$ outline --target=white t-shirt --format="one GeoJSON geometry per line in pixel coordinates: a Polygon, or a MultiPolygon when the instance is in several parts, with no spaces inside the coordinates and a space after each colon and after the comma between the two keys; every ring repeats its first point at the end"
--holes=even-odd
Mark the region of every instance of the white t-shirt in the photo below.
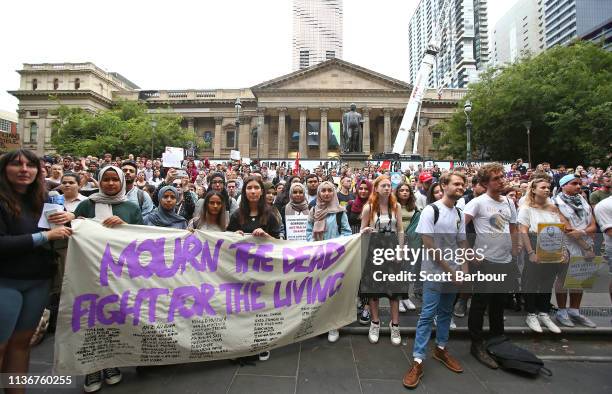
{"type": "Polygon", "coordinates": [[[464,209],[466,205],[465,201],[465,197],[461,197],[457,202],[455,205],[458,208],[462,210],[464,209]]]}
{"type": "Polygon", "coordinates": [[[464,213],[473,217],[474,227],[477,234],[474,249],[482,249],[485,260],[495,263],[509,263],[512,259],[512,240],[510,234],[510,224],[516,224],[517,220],[517,213],[513,202],[503,195],[500,201],[496,201],[487,194],[484,194],[473,199],[465,206],[464,213]]]}
{"type": "Polygon", "coordinates": [[[519,224],[529,227],[529,232],[532,233],[537,234],[538,230],[538,223],[561,223],[561,220],[557,214],[543,209],[531,207],[527,205],[523,205],[519,211],[517,220],[519,224]]]}
{"type": "Polygon", "coordinates": [[[612,236],[605,234],[606,230],[612,228],[612,196],[611,196],[601,201],[595,206],[594,211],[596,220],[599,225],[601,230],[604,234],[606,253],[607,257],[612,257],[612,236]]]}
{"type": "MultiPolygon", "coordinates": [[[[420,216],[416,231],[417,233],[434,237],[434,245],[443,251],[452,250],[454,251],[459,248],[458,242],[466,240],[465,224],[464,215],[455,207],[448,207],[440,200],[433,203],[438,207],[439,213],[439,219],[434,226],[435,215],[434,210],[430,205],[425,207],[420,216]]],[[[430,259],[423,258],[421,270],[430,273],[442,273],[443,271],[439,264],[430,259]]],[[[456,270],[461,266],[455,263],[450,267],[456,270]]],[[[450,263],[454,263],[452,259],[444,259],[450,263]]]]}
{"type": "Polygon", "coordinates": [[[416,207],[420,210],[423,210],[427,205],[427,196],[423,194],[417,189],[414,194],[415,196],[415,203],[416,207]]]}

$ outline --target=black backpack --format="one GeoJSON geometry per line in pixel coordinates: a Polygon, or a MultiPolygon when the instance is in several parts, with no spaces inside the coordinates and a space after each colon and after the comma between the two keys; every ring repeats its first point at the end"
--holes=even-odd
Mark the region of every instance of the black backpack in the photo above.
{"type": "Polygon", "coordinates": [[[488,352],[501,368],[517,372],[535,376],[541,373],[547,376],[552,376],[552,372],[548,368],[544,367],[544,362],[531,352],[516,345],[510,341],[510,339],[504,336],[500,336],[489,339],[486,346],[488,352]]]}

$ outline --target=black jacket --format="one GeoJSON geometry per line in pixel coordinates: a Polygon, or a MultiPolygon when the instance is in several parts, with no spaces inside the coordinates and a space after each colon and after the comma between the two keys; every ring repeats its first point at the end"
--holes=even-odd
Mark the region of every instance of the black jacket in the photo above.
{"type": "Polygon", "coordinates": [[[27,204],[24,200],[21,205],[22,211],[18,218],[9,213],[4,203],[0,201],[0,278],[21,279],[27,280],[51,278],[55,273],[55,254],[48,245],[36,247],[33,246],[32,234],[39,232],[37,225],[41,214],[32,214],[27,204]]]}

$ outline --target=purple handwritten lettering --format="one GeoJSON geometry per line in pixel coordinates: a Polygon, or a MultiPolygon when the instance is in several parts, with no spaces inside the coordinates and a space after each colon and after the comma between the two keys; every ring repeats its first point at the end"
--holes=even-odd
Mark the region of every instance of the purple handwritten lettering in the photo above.
{"type": "Polygon", "coordinates": [[[96,318],[95,309],[95,305],[98,295],[92,293],[88,293],[76,296],[73,303],[72,312],[72,331],[75,332],[79,331],[81,328],[81,318],[86,315],[88,316],[88,320],[87,327],[90,328],[94,326],[96,318]],[[84,309],[83,304],[88,304],[84,309]]]}

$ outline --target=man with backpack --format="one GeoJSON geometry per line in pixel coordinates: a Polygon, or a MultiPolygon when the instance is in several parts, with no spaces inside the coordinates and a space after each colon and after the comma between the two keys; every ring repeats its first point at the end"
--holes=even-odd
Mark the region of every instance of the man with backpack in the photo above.
{"type": "Polygon", "coordinates": [[[133,161],[123,161],[121,168],[124,174],[126,183],[126,196],[128,200],[137,204],[141,211],[143,221],[154,209],[154,204],[149,194],[134,186],[137,172],[137,164],[133,161]]]}
{"type": "Polygon", "coordinates": [[[486,188],[486,193],[475,198],[466,205],[464,210],[466,223],[473,223],[476,236],[474,246],[475,250],[481,250],[485,259],[474,264],[475,271],[485,274],[506,274],[506,280],[502,283],[498,282],[490,283],[486,282],[474,284],[474,292],[469,313],[468,326],[472,341],[471,354],[479,361],[490,368],[497,369],[498,365],[487,353],[484,343],[483,332],[484,313],[488,308],[489,318],[489,333],[491,337],[496,337],[504,334],[504,308],[506,295],[504,285],[508,286],[516,270],[513,264],[513,259],[518,255],[517,222],[517,212],[514,204],[506,197],[501,195],[505,188],[505,175],[503,166],[497,162],[482,166],[478,173],[479,180],[486,188]]]}
{"type": "Polygon", "coordinates": [[[468,249],[465,232],[465,222],[461,210],[455,207],[455,203],[463,195],[466,179],[465,175],[453,172],[442,174],[440,181],[444,194],[442,198],[424,209],[420,216],[417,231],[422,237],[424,248],[424,255],[420,275],[425,278],[423,285],[423,302],[421,314],[417,325],[413,351],[414,360],[410,369],[403,377],[403,385],[408,388],[417,388],[423,373],[423,361],[426,355],[427,345],[431,335],[433,320],[437,315],[436,345],[433,358],[441,362],[453,372],[460,373],[464,371],[458,360],[451,356],[447,349],[453,304],[458,286],[461,282],[456,272],[460,270],[467,274],[467,264],[457,258],[459,249],[468,249]],[[453,258],[447,260],[448,251],[452,251],[453,258]]]}

